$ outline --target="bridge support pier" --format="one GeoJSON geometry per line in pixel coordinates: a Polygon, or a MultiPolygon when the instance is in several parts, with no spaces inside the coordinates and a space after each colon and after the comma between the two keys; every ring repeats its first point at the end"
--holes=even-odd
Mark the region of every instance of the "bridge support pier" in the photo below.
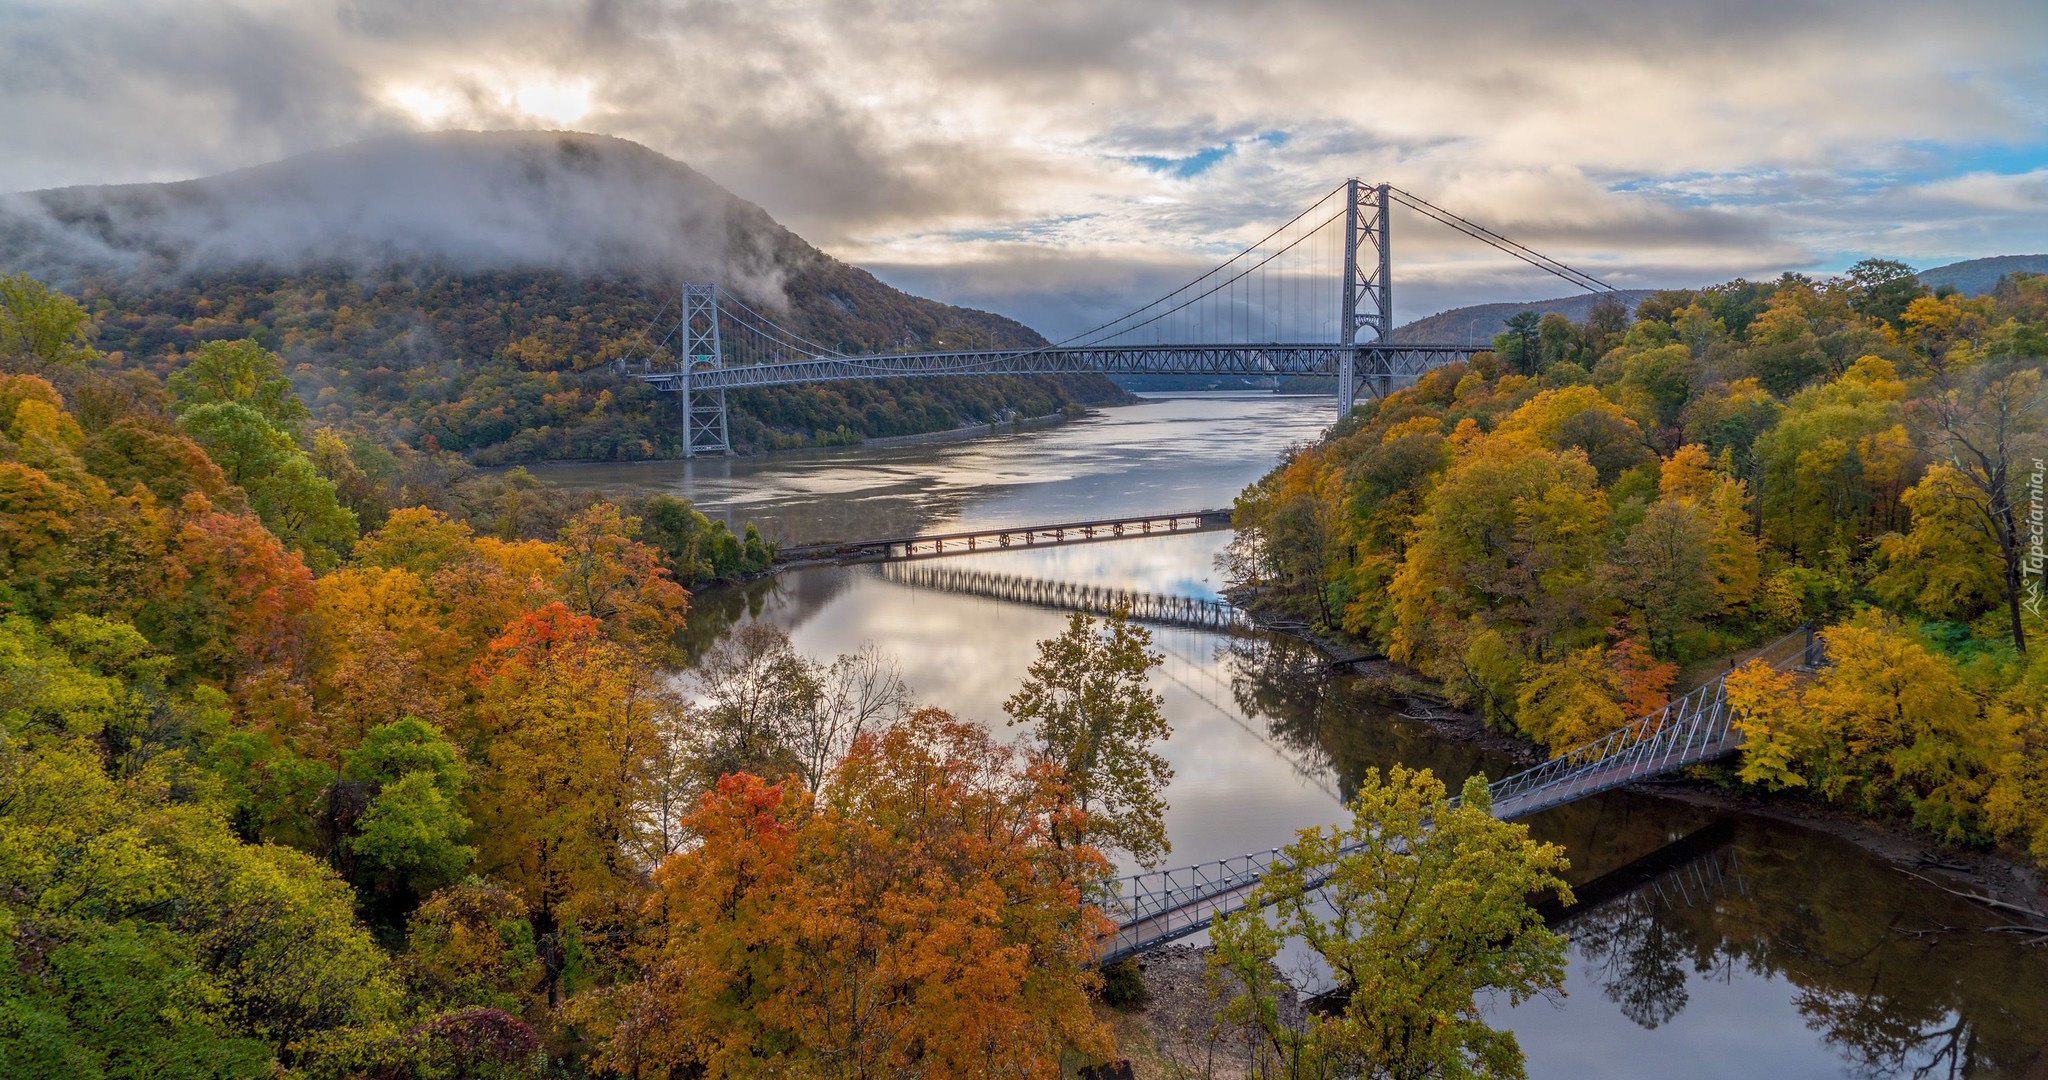
{"type": "Polygon", "coordinates": [[[730,453],[730,446],[725,389],[698,389],[692,387],[692,376],[697,371],[723,368],[719,325],[718,288],[715,284],[684,284],[684,307],[682,327],[684,334],[684,356],[679,384],[684,426],[684,457],[689,458],[701,453],[730,453]]]}
{"type": "MultiPolygon", "coordinates": [[[[1370,330],[1377,346],[1390,346],[1393,315],[1391,303],[1391,251],[1388,231],[1389,215],[1389,186],[1384,182],[1368,188],[1355,178],[1346,181],[1343,308],[1340,314],[1340,347],[1337,376],[1337,403],[1339,420],[1349,415],[1356,404],[1359,349],[1361,330],[1370,330]]],[[[1385,379],[1380,381],[1382,396],[1391,383],[1385,379]]]]}
{"type": "Polygon", "coordinates": [[[681,380],[680,390],[685,438],[682,455],[687,458],[706,453],[730,453],[730,445],[725,390],[692,390],[687,373],[681,380]]]}

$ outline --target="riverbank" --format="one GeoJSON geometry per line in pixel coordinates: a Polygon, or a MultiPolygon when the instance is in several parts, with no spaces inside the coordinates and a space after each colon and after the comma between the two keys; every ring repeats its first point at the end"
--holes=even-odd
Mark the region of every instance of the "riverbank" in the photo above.
{"type": "MultiPolygon", "coordinates": [[[[1230,999],[1207,974],[1208,948],[1171,943],[1134,957],[1145,993],[1144,1005],[1127,1012],[1097,1006],[1116,1038],[1120,1055],[1131,1063],[1134,1080],[1238,1080],[1243,1077],[1276,1075],[1273,1052],[1246,1026],[1226,1024],[1221,1015],[1230,999]]],[[[1277,1005],[1281,1022],[1298,1028],[1306,1023],[1306,1007],[1298,991],[1287,985],[1277,1005]]]]}
{"type": "MultiPolygon", "coordinates": [[[[1706,766],[1682,774],[1628,785],[1628,790],[1724,812],[1769,819],[1841,838],[1891,863],[1900,871],[2009,916],[2022,914],[2034,924],[2048,927],[2048,884],[2040,870],[2012,852],[1955,847],[1923,833],[1788,795],[1738,786],[1725,767],[1706,766]]],[[[1429,725],[1440,737],[1478,745],[1531,767],[1547,757],[1537,744],[1486,725],[1477,715],[1449,705],[1442,689],[1420,673],[1385,658],[1350,660],[1365,649],[1356,642],[1323,636],[1298,623],[1263,613],[1255,598],[1240,592],[1235,599],[1261,628],[1306,642],[1338,666],[1380,683],[1384,700],[1410,719],[1429,725]]]]}

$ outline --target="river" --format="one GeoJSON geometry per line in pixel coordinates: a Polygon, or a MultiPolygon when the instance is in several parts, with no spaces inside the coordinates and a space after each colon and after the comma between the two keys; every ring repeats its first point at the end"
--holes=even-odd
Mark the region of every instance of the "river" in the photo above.
{"type": "MultiPolygon", "coordinates": [[[[1841,838],[1789,824],[1625,791],[1595,797],[1527,819],[1535,836],[1567,846],[1575,884],[1600,879],[1599,895],[1558,923],[1573,941],[1565,998],[1488,1006],[1495,1023],[1515,1029],[1535,1078],[1623,1077],[2048,1076],[2048,951],[1969,929],[1998,921],[1841,838]],[[1686,836],[1695,840],[1620,882],[1604,876],[1686,836]]],[[[751,458],[549,467],[543,475],[560,484],[617,492],[667,491],[789,543],[1219,507],[1331,419],[1327,399],[1212,394],[1153,398],[1052,427],[963,441],[825,449],[751,458]]],[[[1512,765],[1377,705],[1350,675],[1326,676],[1313,655],[1289,640],[1160,627],[1153,634],[1165,661],[1153,678],[1175,730],[1164,750],[1174,769],[1167,823],[1176,865],[1281,845],[1299,828],[1334,823],[1362,771],[1395,763],[1432,768],[1453,787],[1476,770],[1499,776],[1512,765]]],[[[1059,612],[896,583],[872,567],[810,567],[696,597],[697,646],[741,620],[761,618],[786,628],[799,649],[823,660],[871,642],[895,657],[919,699],[995,727],[1039,640],[1061,630],[1059,612]]],[[[945,564],[1048,580],[1215,598],[1226,532],[956,557],[945,564]]]]}

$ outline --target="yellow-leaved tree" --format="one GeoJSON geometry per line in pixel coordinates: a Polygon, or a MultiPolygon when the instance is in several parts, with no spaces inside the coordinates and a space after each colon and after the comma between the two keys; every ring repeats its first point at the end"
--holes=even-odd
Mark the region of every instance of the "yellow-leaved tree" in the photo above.
{"type": "Polygon", "coordinates": [[[1475,996],[1490,991],[1514,1002],[1563,991],[1566,943],[1529,904],[1529,897],[1547,893],[1571,903],[1562,848],[1529,840],[1526,827],[1493,819],[1483,776],[1470,778],[1455,806],[1430,771],[1394,767],[1383,777],[1370,769],[1362,780],[1349,827],[1303,831],[1243,910],[1216,921],[1211,966],[1239,991],[1225,1013],[1228,1021],[1249,1026],[1297,1077],[1419,1078],[1426,1077],[1515,1078],[1525,1075],[1524,1060],[1513,1033],[1489,1027],[1475,996]],[[1305,939],[1339,980],[1341,1011],[1311,1014],[1305,1025],[1284,1023],[1273,1005],[1282,986],[1273,960],[1289,938],[1305,939]]]}

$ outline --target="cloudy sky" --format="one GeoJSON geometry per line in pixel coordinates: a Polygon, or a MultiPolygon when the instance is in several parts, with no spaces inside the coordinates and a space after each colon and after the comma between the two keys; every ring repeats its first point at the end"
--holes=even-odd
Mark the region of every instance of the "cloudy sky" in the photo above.
{"type": "MultiPolygon", "coordinates": [[[[568,127],[631,138],[697,167],[833,253],[928,294],[1007,311],[1050,330],[1123,303],[1277,224],[1347,175],[1389,180],[1622,286],[1686,285],[1792,269],[1828,271],[1875,253],[1928,266],[1972,256],[2048,250],[2048,7],[2038,0],[1913,4],[1876,0],[1582,0],[1578,2],[1299,0],[811,0],[0,0],[0,190],[194,177],[395,130],[568,127]]],[[[1457,301],[1528,299],[1571,291],[1419,219],[1396,219],[1398,299],[1405,319],[1457,301]]]]}

